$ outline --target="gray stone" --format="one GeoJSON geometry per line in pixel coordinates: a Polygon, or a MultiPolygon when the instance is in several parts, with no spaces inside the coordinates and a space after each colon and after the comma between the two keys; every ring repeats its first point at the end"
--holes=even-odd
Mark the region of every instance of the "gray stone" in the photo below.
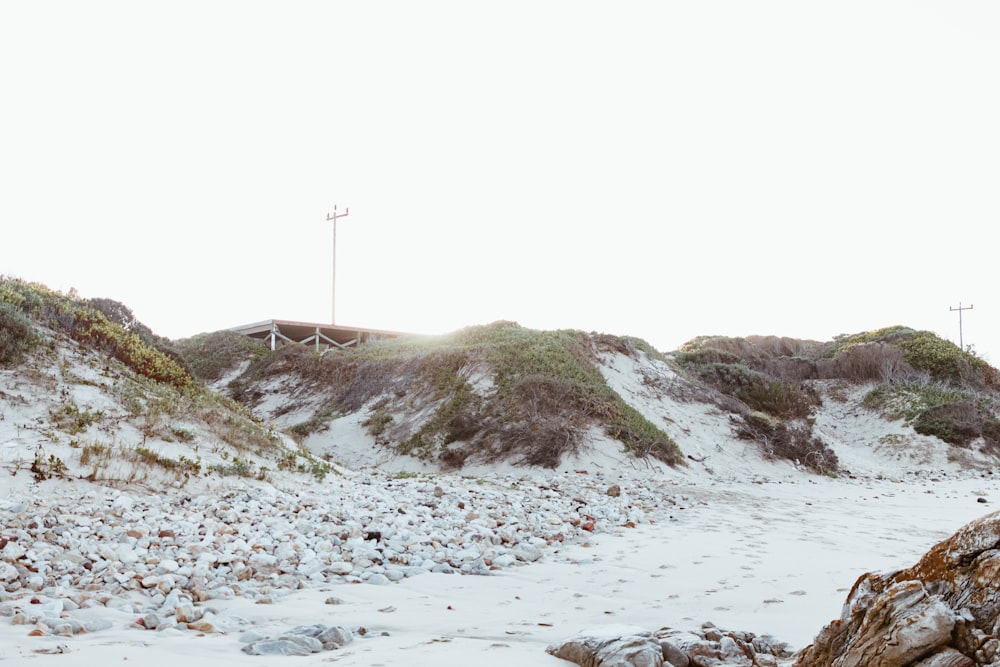
{"type": "Polygon", "coordinates": [[[663,651],[659,641],[646,632],[638,632],[630,634],[619,634],[615,632],[602,631],[607,634],[583,632],[560,643],[548,646],[546,652],[556,657],[572,662],[583,667],[662,667],[664,663],[663,651]]]}
{"type": "Polygon", "coordinates": [[[293,640],[277,639],[267,639],[246,644],[241,650],[249,655],[270,655],[293,656],[304,656],[309,655],[315,652],[301,643],[293,640]]]}

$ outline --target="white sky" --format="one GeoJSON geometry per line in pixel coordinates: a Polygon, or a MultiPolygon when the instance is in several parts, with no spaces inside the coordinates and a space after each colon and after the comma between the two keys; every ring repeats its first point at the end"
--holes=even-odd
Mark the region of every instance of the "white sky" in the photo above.
{"type": "Polygon", "coordinates": [[[174,2],[6,2],[0,5],[0,184],[0,273],[123,302],[159,334],[176,338],[271,318],[327,322],[331,319],[331,229],[326,213],[351,209],[337,224],[337,323],[434,334],[505,318],[540,329],[567,328],[638,336],[667,351],[700,334],[771,334],[821,340],[895,324],[930,330],[959,342],[958,303],[963,303],[963,340],[996,365],[1000,360],[1000,304],[995,293],[994,239],[1000,177],[1000,6],[991,1],[685,2],[174,2]]]}

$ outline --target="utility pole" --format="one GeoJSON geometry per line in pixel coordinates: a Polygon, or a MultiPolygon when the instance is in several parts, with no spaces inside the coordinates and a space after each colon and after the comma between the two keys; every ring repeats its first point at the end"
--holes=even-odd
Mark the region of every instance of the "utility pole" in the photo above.
{"type": "Polygon", "coordinates": [[[326,217],[327,222],[333,221],[333,238],[332,255],[333,259],[332,270],[332,284],[331,307],[331,325],[335,324],[336,284],[336,229],[337,219],[349,215],[349,208],[345,208],[344,212],[338,214],[336,204],[333,209],[333,214],[328,213],[326,217]]]}
{"type": "Polygon", "coordinates": [[[960,301],[959,307],[949,307],[949,311],[957,311],[959,314],[960,342],[960,348],[963,352],[965,351],[963,338],[962,327],[962,310],[969,310],[973,309],[973,305],[971,304],[967,307],[963,307],[960,301]]]}

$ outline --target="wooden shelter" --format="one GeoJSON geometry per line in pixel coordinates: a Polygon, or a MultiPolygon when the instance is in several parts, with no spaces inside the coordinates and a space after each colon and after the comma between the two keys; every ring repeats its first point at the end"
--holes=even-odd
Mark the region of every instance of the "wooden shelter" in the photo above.
{"type": "Polygon", "coordinates": [[[267,342],[272,351],[286,343],[294,343],[314,345],[317,352],[366,344],[378,341],[414,335],[400,332],[346,326],[271,319],[251,324],[231,328],[230,330],[267,342]]]}

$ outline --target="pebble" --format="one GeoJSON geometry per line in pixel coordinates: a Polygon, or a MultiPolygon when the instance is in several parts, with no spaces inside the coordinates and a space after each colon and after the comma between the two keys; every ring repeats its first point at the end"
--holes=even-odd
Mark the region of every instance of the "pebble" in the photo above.
{"type": "MultiPolygon", "coordinates": [[[[497,475],[475,479],[441,474],[433,479],[397,478],[387,472],[349,472],[329,483],[286,488],[237,483],[220,493],[199,495],[172,489],[156,495],[75,483],[48,488],[44,494],[0,500],[0,614],[41,634],[75,634],[110,627],[110,621],[95,619],[91,612],[103,608],[133,614],[136,626],[152,631],[220,632],[240,623],[213,616],[210,602],[242,597],[266,604],[293,590],[343,582],[386,586],[429,573],[481,576],[559,556],[564,544],[589,544],[597,534],[618,533],[637,523],[664,522],[686,502],[667,481],[646,477],[611,484],[602,475],[580,474],[497,475]],[[81,609],[89,612],[85,621],[77,619],[81,609]]],[[[325,627],[314,636],[302,629],[278,638],[255,638],[243,649],[256,655],[303,655],[323,648],[325,627]]]]}

